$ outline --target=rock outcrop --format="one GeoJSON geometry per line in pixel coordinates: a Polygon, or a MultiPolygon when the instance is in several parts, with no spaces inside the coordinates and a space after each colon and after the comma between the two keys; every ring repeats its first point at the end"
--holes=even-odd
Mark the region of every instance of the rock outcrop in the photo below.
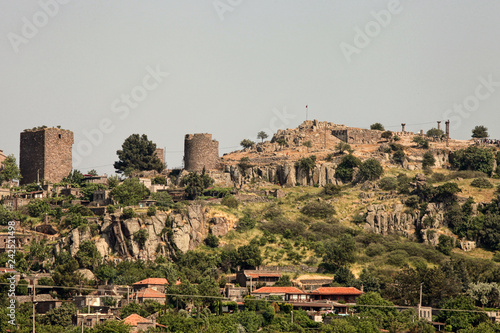
{"type": "Polygon", "coordinates": [[[116,214],[104,217],[99,223],[100,232],[93,238],[88,228],[75,228],[65,237],[60,240],[56,247],[56,253],[67,249],[73,256],[78,252],[81,243],[90,240],[94,242],[102,257],[107,260],[115,258],[125,258],[149,260],[153,260],[160,255],[170,257],[174,256],[177,251],[184,252],[194,249],[203,242],[209,233],[222,237],[234,228],[236,221],[234,217],[218,211],[211,211],[209,207],[198,205],[189,205],[185,211],[171,211],[167,213],[160,213],[152,217],[144,216],[123,220],[116,214]],[[139,239],[140,234],[147,235],[144,240],[139,239]]]}

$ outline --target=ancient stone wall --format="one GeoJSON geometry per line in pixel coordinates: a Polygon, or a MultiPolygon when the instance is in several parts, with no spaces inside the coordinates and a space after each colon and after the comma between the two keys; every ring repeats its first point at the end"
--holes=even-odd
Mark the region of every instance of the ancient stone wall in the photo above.
{"type": "Polygon", "coordinates": [[[36,182],[37,178],[52,183],[58,183],[72,171],[72,147],[74,140],[72,131],[55,128],[46,128],[37,130],[28,130],[21,133],[20,144],[20,169],[22,177],[21,184],[26,184],[36,182]]]}
{"type": "Polygon", "coordinates": [[[188,171],[202,171],[204,167],[207,170],[212,170],[220,168],[219,149],[219,145],[218,141],[212,139],[212,134],[188,134],[185,136],[184,155],[184,169],[188,171]]]}
{"type": "Polygon", "coordinates": [[[365,129],[353,128],[345,128],[347,129],[333,130],[332,134],[341,140],[350,144],[374,144],[378,143],[381,139],[382,131],[365,129]]]}
{"type": "Polygon", "coordinates": [[[3,165],[2,164],[4,160],[5,160],[7,156],[4,154],[2,150],[0,150],[0,170],[4,169],[3,168],[3,165]]]}
{"type": "Polygon", "coordinates": [[[165,163],[165,156],[164,149],[162,148],[157,148],[155,152],[156,152],[157,157],[159,158],[162,163],[165,163]]]}

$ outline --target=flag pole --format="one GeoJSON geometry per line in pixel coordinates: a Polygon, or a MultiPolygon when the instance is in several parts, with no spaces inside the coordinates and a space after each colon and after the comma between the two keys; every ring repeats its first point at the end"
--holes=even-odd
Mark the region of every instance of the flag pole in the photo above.
{"type": "Polygon", "coordinates": [[[308,119],[308,105],[306,105],[306,122],[308,119]]]}

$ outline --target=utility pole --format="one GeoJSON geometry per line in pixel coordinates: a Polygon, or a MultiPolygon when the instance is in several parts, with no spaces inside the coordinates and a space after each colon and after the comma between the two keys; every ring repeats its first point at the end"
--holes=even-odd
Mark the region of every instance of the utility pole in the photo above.
{"type": "Polygon", "coordinates": [[[129,287],[127,284],[127,306],[129,303],[129,299],[130,301],[129,294],[129,287]]]}
{"type": "Polygon", "coordinates": [[[33,279],[33,312],[33,333],[35,333],[36,332],[35,327],[35,311],[36,313],[35,306],[36,288],[36,276],[35,274],[35,279],[33,279]]]}
{"type": "Polygon", "coordinates": [[[293,309],[291,312],[291,323],[293,326],[293,309]]]}
{"type": "Polygon", "coordinates": [[[420,294],[418,310],[418,317],[420,321],[421,318],[421,314],[422,298],[422,291],[423,281],[420,285],[420,294]]]}

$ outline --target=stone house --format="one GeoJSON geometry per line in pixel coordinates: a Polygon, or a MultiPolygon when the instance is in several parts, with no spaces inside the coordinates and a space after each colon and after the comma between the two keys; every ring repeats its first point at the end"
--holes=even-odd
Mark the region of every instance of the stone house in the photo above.
{"type": "Polygon", "coordinates": [[[131,295],[130,296],[131,300],[135,300],[139,303],[143,303],[144,301],[149,300],[155,301],[161,304],[165,304],[166,300],[166,296],[164,293],[151,288],[146,288],[135,292],[131,295]]]}
{"type": "Polygon", "coordinates": [[[97,176],[95,176],[86,174],[82,176],[84,177],[83,181],[86,183],[97,184],[107,185],[107,175],[97,176]]]}
{"type": "Polygon", "coordinates": [[[112,313],[108,311],[107,313],[101,313],[97,312],[88,314],[89,313],[80,313],[77,310],[77,314],[73,317],[73,324],[79,327],[94,328],[95,325],[103,323],[107,321],[116,319],[116,316],[112,313]]]}
{"type": "Polygon", "coordinates": [[[154,329],[156,325],[155,321],[150,320],[143,317],[137,314],[132,314],[122,320],[124,323],[132,327],[130,331],[131,333],[143,331],[145,332],[146,331],[150,328],[154,329]]]}
{"type": "Polygon", "coordinates": [[[239,285],[245,287],[250,287],[251,290],[256,289],[256,286],[259,285],[272,286],[280,279],[282,275],[281,273],[261,271],[257,270],[242,270],[237,273],[236,279],[239,285]]]}

